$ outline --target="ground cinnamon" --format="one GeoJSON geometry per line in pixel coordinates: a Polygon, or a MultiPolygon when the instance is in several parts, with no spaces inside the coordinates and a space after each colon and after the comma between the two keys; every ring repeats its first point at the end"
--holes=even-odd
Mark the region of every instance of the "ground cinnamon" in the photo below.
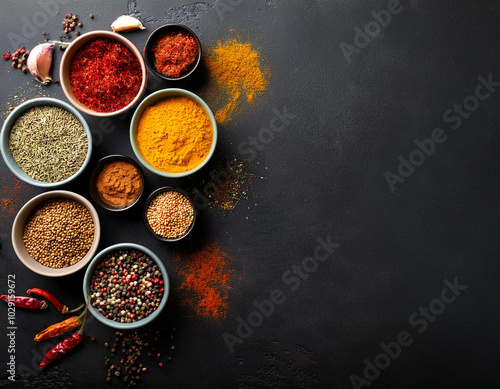
{"type": "Polygon", "coordinates": [[[137,168],[130,163],[122,161],[113,161],[104,166],[97,179],[96,188],[101,198],[112,207],[121,208],[128,206],[140,196],[143,184],[141,175],[137,168]]]}

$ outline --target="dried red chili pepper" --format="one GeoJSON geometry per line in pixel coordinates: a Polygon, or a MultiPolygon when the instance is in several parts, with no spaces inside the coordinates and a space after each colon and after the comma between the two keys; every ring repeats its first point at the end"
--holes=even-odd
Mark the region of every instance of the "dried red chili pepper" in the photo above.
{"type": "Polygon", "coordinates": [[[58,359],[79,344],[80,344],[83,339],[83,335],[80,331],[74,333],[69,337],[65,339],[50,349],[45,356],[40,364],[40,368],[42,369],[48,364],[58,359]]]}
{"type": "MultiPolygon", "coordinates": [[[[86,318],[86,311],[85,313],[80,330],[74,333],[70,336],[59,343],[50,349],[44,357],[40,364],[40,368],[42,369],[50,363],[57,360],[72,349],[81,343],[83,339],[83,329],[85,324],[86,318]]],[[[87,300],[87,307],[90,300],[90,296],[87,300]]]]}
{"type": "Polygon", "coordinates": [[[79,326],[83,321],[87,312],[88,308],[88,303],[84,311],[80,316],[73,316],[61,322],[53,324],[47,328],[36,335],[34,339],[35,341],[39,342],[43,340],[58,336],[75,328],[79,326]]]}
{"type": "Polygon", "coordinates": [[[59,311],[64,314],[68,314],[73,313],[83,308],[85,306],[83,305],[73,310],[69,310],[69,308],[65,305],[60,302],[55,296],[50,293],[38,288],[32,288],[27,291],[28,294],[35,294],[43,297],[53,304],[56,308],[59,311]]]}
{"type": "Polygon", "coordinates": [[[14,296],[0,295],[0,299],[8,303],[13,303],[16,307],[28,309],[44,309],[48,306],[45,301],[30,297],[18,296],[14,296]]]}
{"type": "Polygon", "coordinates": [[[77,327],[80,323],[77,316],[73,316],[63,321],[55,324],[48,327],[36,335],[34,339],[37,342],[57,336],[69,331],[77,327]]]}
{"type": "Polygon", "coordinates": [[[2,56],[3,59],[6,60],[10,59],[11,57],[11,52],[9,51],[5,53],[2,56]]]}

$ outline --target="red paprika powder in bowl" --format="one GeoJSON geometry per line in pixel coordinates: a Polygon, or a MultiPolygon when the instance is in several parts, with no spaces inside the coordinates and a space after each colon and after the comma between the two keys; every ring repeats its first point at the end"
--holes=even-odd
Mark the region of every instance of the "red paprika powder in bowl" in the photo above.
{"type": "Polygon", "coordinates": [[[185,26],[178,24],[168,24],[160,27],[153,32],[148,39],[144,49],[144,55],[147,65],[154,74],[163,79],[172,81],[184,79],[194,72],[201,60],[202,52],[201,44],[195,33],[190,29],[185,26]]]}
{"type": "Polygon", "coordinates": [[[116,33],[105,31],[93,31],[82,35],[72,42],[66,50],[61,61],[60,70],[60,80],[63,91],[70,102],[79,110],[93,116],[107,117],[119,115],[138,103],[145,91],[147,83],[147,71],[145,63],[138,49],[127,39],[116,33]]]}

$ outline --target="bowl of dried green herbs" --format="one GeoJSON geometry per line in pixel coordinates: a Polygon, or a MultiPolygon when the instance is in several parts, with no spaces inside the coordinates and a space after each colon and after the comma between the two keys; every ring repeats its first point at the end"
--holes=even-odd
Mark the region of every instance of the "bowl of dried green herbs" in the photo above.
{"type": "Polygon", "coordinates": [[[81,114],[72,106],[62,101],[51,98],[37,98],[23,103],[11,112],[4,124],[0,136],[0,150],[5,163],[16,177],[29,184],[36,186],[50,188],[64,185],[78,177],[88,165],[92,150],[92,138],[89,126],[81,114]]]}

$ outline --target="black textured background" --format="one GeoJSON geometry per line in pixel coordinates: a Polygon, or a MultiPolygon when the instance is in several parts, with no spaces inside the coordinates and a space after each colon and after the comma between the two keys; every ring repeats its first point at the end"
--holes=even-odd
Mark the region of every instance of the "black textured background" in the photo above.
{"type": "MultiPolygon", "coordinates": [[[[361,29],[374,18],[370,12],[388,8],[386,1],[276,0],[249,1],[221,0],[230,10],[221,15],[214,2],[186,4],[182,1],[110,0],[105,2],[65,0],[58,15],[52,14],[33,36],[22,40],[29,47],[42,40],[42,30],[57,38],[65,11],[83,15],[84,31],[107,28],[116,17],[130,11],[143,19],[148,30],[126,34],[141,50],[152,29],[167,22],[182,22],[195,29],[206,49],[236,34],[258,47],[273,73],[263,102],[221,127],[215,162],[238,153],[238,146],[270,123],[274,110],[286,108],[297,117],[262,150],[248,168],[255,176],[252,196],[228,213],[203,212],[193,237],[182,244],[187,250],[205,241],[219,241],[234,251],[235,267],[243,279],[226,322],[211,325],[196,319],[190,322],[173,297],[156,325],[177,328],[173,361],[162,369],[152,367],[142,382],[144,387],[220,388],[351,387],[351,374],[362,377],[366,359],[372,363],[381,351],[380,343],[394,342],[401,331],[409,331],[413,341],[369,387],[377,388],[498,388],[500,321],[498,305],[499,195],[498,130],[500,91],[493,93],[454,131],[442,114],[474,93],[480,76],[500,81],[498,21],[500,2],[400,0],[401,9],[375,39],[346,61],[339,44],[353,44],[357,26],[361,29]],[[283,289],[288,299],[231,355],[221,335],[226,331],[235,334],[238,316],[245,317],[254,310],[253,301],[267,299],[273,289],[283,289]],[[406,158],[416,147],[413,140],[428,138],[435,127],[441,127],[449,138],[392,193],[383,172],[397,172],[399,154],[406,158]],[[281,279],[286,270],[314,253],[317,237],[329,237],[341,246],[294,292],[281,279]],[[440,296],[445,280],[455,280],[468,287],[420,334],[409,322],[410,315],[440,296]],[[97,16],[93,22],[86,17],[92,11],[97,16]]],[[[87,338],[81,348],[42,374],[34,373],[45,349],[32,341],[33,333],[54,321],[54,310],[37,315],[17,310],[16,362],[34,371],[11,387],[105,387],[104,342],[112,339],[112,330],[91,319],[85,333],[98,339],[94,344],[87,338]]],[[[73,307],[82,300],[81,285],[83,272],[59,280],[33,274],[17,260],[10,242],[11,216],[4,212],[1,216],[0,291],[6,291],[8,274],[15,274],[19,293],[33,286],[48,288],[73,307]]],[[[142,243],[160,255],[169,270],[171,247],[153,239],[143,227],[140,206],[129,212],[114,214],[98,209],[103,229],[100,248],[123,241],[142,243]]],[[[0,32],[2,52],[12,49],[8,33],[22,35],[23,22],[44,9],[37,1],[2,0],[0,32]]],[[[9,63],[0,63],[0,100],[4,120],[9,104],[23,87],[25,98],[33,98],[41,90],[31,78],[10,70],[9,63]]],[[[93,154],[92,163],[111,153],[133,154],[128,139],[128,120],[113,119],[115,130],[105,135],[93,154]]],[[[194,176],[179,181],[158,178],[146,172],[146,193],[169,183],[190,191],[199,186],[210,170],[210,165],[194,176]]],[[[0,386],[6,385],[7,338],[6,305],[0,305],[0,386]]],[[[203,96],[206,81],[201,75],[181,85],[203,96]]],[[[90,169],[77,182],[64,188],[89,196],[87,185],[90,169]]],[[[7,193],[11,175],[2,160],[0,166],[1,198],[7,193]]],[[[15,200],[15,211],[42,189],[29,187],[15,200]]],[[[50,85],[45,94],[65,100],[60,86],[50,85]]],[[[100,120],[86,116],[91,129],[99,132],[100,120]]],[[[151,82],[148,93],[173,84],[151,82]]],[[[56,52],[55,70],[62,53],[56,52]]],[[[179,282],[170,275],[173,288],[179,282]]]]}

